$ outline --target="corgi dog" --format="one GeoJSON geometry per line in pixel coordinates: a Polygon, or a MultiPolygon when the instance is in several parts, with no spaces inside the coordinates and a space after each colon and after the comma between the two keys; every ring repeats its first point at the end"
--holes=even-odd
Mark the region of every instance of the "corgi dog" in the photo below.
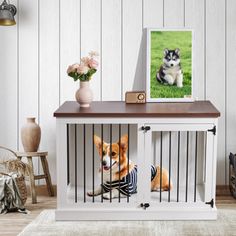
{"type": "Polygon", "coordinates": [[[163,63],[158,71],[157,70],[156,77],[157,81],[164,84],[171,85],[175,84],[178,86],[176,87],[182,88],[183,86],[183,75],[181,67],[180,58],[180,51],[177,47],[175,50],[164,49],[164,52],[163,63]]]}
{"type": "MultiPolygon", "coordinates": [[[[87,196],[97,196],[103,194],[103,198],[106,199],[121,197],[126,197],[137,192],[137,165],[130,161],[130,159],[128,164],[127,154],[128,144],[128,135],[122,136],[120,140],[115,143],[110,144],[103,141],[103,144],[100,137],[94,135],[94,143],[101,159],[101,166],[100,173],[102,170],[103,176],[103,183],[98,188],[93,191],[87,192],[87,196]]],[[[169,184],[169,175],[166,169],[162,168],[162,187],[160,190],[160,166],[155,167],[151,164],[151,191],[166,191],[172,188],[172,183],[170,180],[170,187],[169,184]]]]}

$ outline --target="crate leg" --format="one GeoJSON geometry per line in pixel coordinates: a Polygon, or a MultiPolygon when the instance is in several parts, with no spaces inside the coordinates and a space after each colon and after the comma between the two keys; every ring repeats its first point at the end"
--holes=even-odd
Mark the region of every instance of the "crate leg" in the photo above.
{"type": "Polygon", "coordinates": [[[67,129],[66,122],[63,120],[57,120],[57,207],[59,208],[63,207],[66,203],[67,183],[67,157],[66,159],[67,153],[67,129]]]}

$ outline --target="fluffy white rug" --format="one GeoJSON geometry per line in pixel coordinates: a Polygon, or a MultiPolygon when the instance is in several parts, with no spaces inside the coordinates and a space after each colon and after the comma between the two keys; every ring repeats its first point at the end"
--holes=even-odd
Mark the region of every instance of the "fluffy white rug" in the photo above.
{"type": "Polygon", "coordinates": [[[100,221],[56,222],[54,218],[55,214],[55,210],[45,210],[18,235],[21,236],[71,236],[89,236],[93,235],[100,236],[134,236],[149,236],[160,235],[164,236],[185,235],[224,235],[231,236],[236,235],[236,210],[224,209],[220,209],[218,212],[218,221],[100,221]]]}

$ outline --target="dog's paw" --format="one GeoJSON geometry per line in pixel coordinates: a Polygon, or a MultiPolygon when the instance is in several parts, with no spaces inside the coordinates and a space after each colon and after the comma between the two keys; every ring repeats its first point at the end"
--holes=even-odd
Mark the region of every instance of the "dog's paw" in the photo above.
{"type": "Polygon", "coordinates": [[[110,192],[106,193],[104,193],[103,196],[104,199],[109,200],[110,200],[110,192]]]}
{"type": "Polygon", "coordinates": [[[96,195],[92,193],[94,192],[87,192],[87,196],[91,197],[94,196],[96,195]]]}
{"type": "Polygon", "coordinates": [[[160,188],[154,188],[150,191],[153,192],[160,192],[160,188]]]}

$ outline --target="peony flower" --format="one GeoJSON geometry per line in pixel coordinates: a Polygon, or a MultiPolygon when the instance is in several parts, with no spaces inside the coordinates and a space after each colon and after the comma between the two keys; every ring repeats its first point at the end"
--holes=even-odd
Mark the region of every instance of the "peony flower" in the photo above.
{"type": "Polygon", "coordinates": [[[81,63],[87,66],[89,65],[89,62],[90,58],[88,57],[85,57],[81,58],[81,63]]]}
{"type": "Polygon", "coordinates": [[[72,73],[70,72],[75,72],[79,66],[79,64],[77,63],[74,64],[69,66],[67,70],[67,74],[72,73]]]}
{"type": "Polygon", "coordinates": [[[80,74],[87,74],[89,70],[89,67],[83,64],[80,64],[78,68],[77,67],[77,72],[80,74]]]}
{"type": "Polygon", "coordinates": [[[80,65],[79,63],[76,63],[72,65],[72,67],[75,71],[80,65]]]}
{"type": "Polygon", "coordinates": [[[67,74],[68,74],[72,72],[73,72],[73,70],[72,65],[70,65],[67,70],[67,74]]]}
{"type": "Polygon", "coordinates": [[[94,51],[90,51],[92,52],[89,52],[90,57],[94,58],[92,57],[98,57],[99,56],[98,52],[94,51]]]}
{"type": "Polygon", "coordinates": [[[91,58],[88,63],[89,67],[93,69],[96,69],[98,66],[98,62],[93,58],[91,58]]]}

